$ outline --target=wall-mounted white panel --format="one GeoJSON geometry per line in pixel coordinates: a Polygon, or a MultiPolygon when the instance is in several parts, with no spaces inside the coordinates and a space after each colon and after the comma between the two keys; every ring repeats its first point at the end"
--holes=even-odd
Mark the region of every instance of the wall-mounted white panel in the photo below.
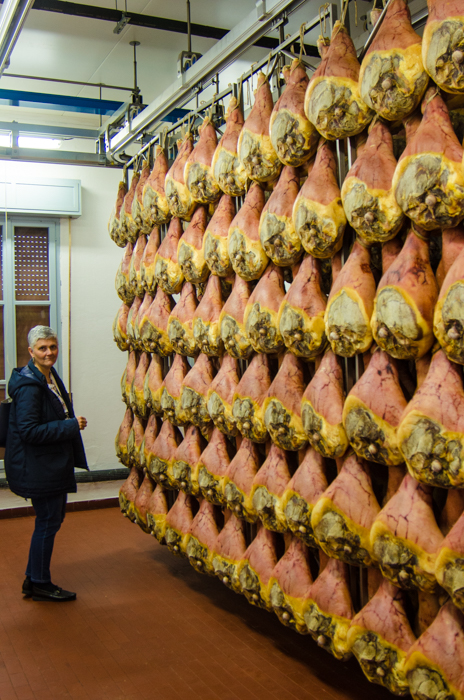
{"type": "Polygon", "coordinates": [[[5,210],[10,213],[22,213],[77,217],[81,215],[81,181],[68,179],[38,179],[30,178],[20,181],[16,181],[7,176],[0,177],[0,210],[5,210]]]}

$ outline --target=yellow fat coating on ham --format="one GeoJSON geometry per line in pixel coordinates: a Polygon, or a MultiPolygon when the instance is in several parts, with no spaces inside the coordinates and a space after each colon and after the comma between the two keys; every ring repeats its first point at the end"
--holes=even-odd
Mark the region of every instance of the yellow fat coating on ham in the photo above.
{"type": "Polygon", "coordinates": [[[268,259],[266,254],[259,239],[253,240],[247,236],[245,232],[236,227],[230,228],[228,239],[228,253],[233,268],[236,274],[248,281],[258,279],[262,274],[268,263],[268,259]]]}
{"type": "Polygon", "coordinates": [[[453,56],[454,51],[463,49],[462,35],[464,26],[464,15],[447,15],[446,19],[434,20],[428,19],[423,33],[422,48],[422,58],[425,69],[429,75],[438,86],[446,92],[453,94],[462,94],[464,87],[464,76],[462,70],[462,63],[453,61],[453,56]]]}
{"type": "Polygon", "coordinates": [[[253,352],[253,348],[246,333],[244,323],[240,323],[236,319],[225,313],[221,312],[219,321],[221,337],[224,344],[225,349],[228,354],[237,359],[248,359],[253,352]]]}
{"type": "Polygon", "coordinates": [[[307,359],[313,359],[325,350],[327,343],[327,339],[325,333],[324,310],[319,311],[316,315],[309,317],[307,313],[302,309],[294,307],[284,300],[279,310],[278,321],[279,328],[285,344],[288,349],[294,354],[299,357],[303,357],[307,359]]]}
{"type": "Polygon", "coordinates": [[[400,229],[404,219],[403,212],[397,202],[392,189],[388,190],[367,187],[365,183],[356,177],[347,177],[342,185],[341,194],[344,210],[349,223],[355,230],[363,242],[367,245],[377,242],[383,243],[394,238],[400,229]],[[364,218],[367,212],[371,212],[375,218],[372,222],[364,218]]]}
{"type": "Polygon", "coordinates": [[[317,258],[324,259],[332,257],[342,247],[343,235],[347,221],[341,200],[338,198],[329,203],[325,204],[299,196],[295,202],[293,213],[293,218],[295,229],[300,238],[305,251],[317,258]]]}
{"type": "Polygon", "coordinates": [[[308,630],[312,637],[319,643],[322,631],[325,639],[324,648],[328,651],[336,658],[340,660],[347,660],[351,655],[351,653],[347,638],[351,620],[321,610],[314,601],[310,601],[306,606],[304,617],[308,630]]]}
{"type": "Polygon", "coordinates": [[[460,364],[464,364],[464,345],[462,335],[455,332],[460,330],[464,321],[464,308],[463,304],[464,294],[464,280],[459,280],[451,285],[447,291],[445,296],[439,299],[435,307],[434,313],[433,326],[434,334],[449,359],[460,364]],[[448,334],[450,327],[453,329],[454,333],[448,334]],[[450,337],[454,335],[459,337],[450,337]]]}
{"type": "Polygon", "coordinates": [[[366,352],[372,344],[373,338],[370,326],[370,320],[361,297],[355,289],[344,287],[335,295],[329,299],[325,314],[325,331],[333,350],[335,354],[347,357],[366,352]]]}
{"type": "Polygon", "coordinates": [[[428,80],[422,60],[422,47],[420,43],[416,43],[398,51],[394,49],[373,51],[366,56],[362,62],[359,76],[360,94],[365,103],[383,118],[390,121],[401,119],[412,113],[419,103],[428,85],[428,80]],[[382,88],[382,82],[385,78],[390,78],[391,85],[388,89],[382,88]]]}
{"type": "Polygon", "coordinates": [[[343,422],[350,444],[358,455],[364,459],[371,460],[388,465],[398,465],[405,461],[399,447],[399,442],[396,428],[376,414],[362,401],[355,395],[349,395],[345,402],[343,412],[343,422]],[[373,455],[368,448],[372,445],[378,449],[373,455]],[[375,425],[376,435],[373,429],[375,425]]]}
{"type": "Polygon", "coordinates": [[[374,300],[374,308],[371,321],[371,327],[374,338],[377,344],[390,355],[398,359],[418,359],[424,356],[433,344],[433,333],[431,328],[420,313],[414,300],[403,288],[392,285],[382,288],[374,300]],[[379,334],[379,329],[384,325],[391,331],[386,338],[379,334]]]}
{"type": "Polygon", "coordinates": [[[321,415],[316,412],[310,401],[303,397],[302,404],[302,420],[305,431],[312,446],[323,456],[331,458],[341,457],[349,446],[349,442],[342,422],[333,426],[321,415]]]}
{"type": "Polygon", "coordinates": [[[346,77],[324,76],[317,76],[310,81],[305,95],[305,113],[310,121],[324,138],[332,140],[353,136],[361,132],[372,121],[373,113],[361,96],[358,82],[346,77]]]}

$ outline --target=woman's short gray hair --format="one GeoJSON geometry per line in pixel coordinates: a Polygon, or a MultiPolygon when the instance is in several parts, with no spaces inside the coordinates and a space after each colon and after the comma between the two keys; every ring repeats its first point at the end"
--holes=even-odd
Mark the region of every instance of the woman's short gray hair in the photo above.
{"type": "Polygon", "coordinates": [[[51,328],[46,326],[38,325],[30,330],[28,334],[28,344],[30,348],[33,348],[40,339],[48,339],[52,338],[57,340],[57,333],[51,328]]]}

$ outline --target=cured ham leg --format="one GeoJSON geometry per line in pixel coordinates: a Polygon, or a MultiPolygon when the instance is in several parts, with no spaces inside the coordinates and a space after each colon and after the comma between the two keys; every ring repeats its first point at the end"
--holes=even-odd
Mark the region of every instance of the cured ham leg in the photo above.
{"type": "Polygon", "coordinates": [[[210,502],[217,505],[223,505],[227,502],[224,496],[224,478],[230,463],[230,454],[229,456],[230,445],[225,437],[218,429],[214,429],[212,433],[210,441],[202,453],[198,462],[198,470],[197,479],[199,487],[203,496],[210,502]]]}
{"type": "Polygon", "coordinates": [[[113,325],[113,338],[119,350],[124,351],[129,350],[129,345],[127,333],[127,320],[130,308],[127,304],[123,303],[117,313],[113,325]]]}
{"type": "Polygon", "coordinates": [[[129,240],[128,226],[131,220],[132,216],[131,216],[133,200],[135,196],[138,183],[140,179],[140,172],[134,169],[129,189],[125,196],[120,215],[120,247],[123,247],[129,240]]]}
{"type": "Polygon", "coordinates": [[[169,421],[174,425],[183,425],[185,422],[181,408],[181,398],[183,381],[190,370],[190,366],[185,357],[179,355],[175,355],[171,367],[164,380],[161,395],[160,403],[164,421],[169,421]]]}
{"type": "Polygon", "coordinates": [[[300,188],[300,180],[297,168],[286,166],[282,171],[278,181],[261,215],[259,229],[261,243],[266,254],[276,265],[287,266],[295,264],[301,256],[303,251],[300,238],[295,231],[292,217],[293,207],[300,188]]]}
{"type": "Polygon", "coordinates": [[[155,149],[155,158],[153,168],[143,188],[142,197],[142,218],[144,227],[147,233],[155,226],[159,226],[168,222],[170,218],[170,212],[168,202],[165,193],[165,179],[169,168],[167,158],[163,149],[158,144],[155,149]]]}
{"type": "Polygon", "coordinates": [[[178,246],[177,259],[186,280],[194,284],[199,284],[207,280],[209,273],[209,269],[206,263],[203,248],[203,239],[207,222],[207,209],[203,206],[199,206],[195,211],[185,231],[179,241],[178,246]]]}
{"type": "Polygon", "coordinates": [[[145,427],[145,422],[140,419],[137,415],[134,415],[134,419],[127,443],[127,450],[130,466],[135,466],[140,469],[144,467],[144,461],[143,446],[145,427]]]}
{"type": "Polygon", "coordinates": [[[263,405],[266,394],[271,384],[271,378],[269,362],[266,354],[257,354],[252,359],[240,381],[233,398],[232,412],[238,429],[242,435],[256,442],[265,442],[268,434],[264,421],[263,405]]]}
{"type": "MultiPolygon", "coordinates": [[[[464,314],[463,310],[464,288],[464,251],[463,249],[455,259],[443,282],[433,316],[433,328],[435,336],[449,359],[460,364],[464,364],[464,314]]],[[[445,233],[443,238],[445,242],[445,233]]]]}
{"type": "Polygon", "coordinates": [[[155,442],[160,430],[160,422],[155,414],[150,414],[144,434],[143,443],[141,447],[141,451],[143,455],[143,462],[145,470],[148,471],[148,466],[154,454],[155,442]]]}
{"type": "Polygon", "coordinates": [[[327,563],[312,585],[309,593],[310,599],[304,614],[304,619],[310,634],[320,647],[324,648],[336,658],[344,660],[348,659],[351,655],[347,639],[348,630],[355,613],[349,592],[348,569],[346,565],[336,559],[329,559],[327,563]]]}
{"type": "Polygon", "coordinates": [[[342,420],[345,396],[343,386],[343,374],[338,358],[331,350],[327,350],[314,376],[308,385],[303,395],[301,413],[303,427],[311,445],[324,457],[334,458],[341,457],[348,447],[349,443],[342,420]]]}
{"type": "Polygon", "coordinates": [[[223,583],[237,593],[241,593],[242,591],[239,579],[239,570],[246,551],[245,528],[244,521],[236,518],[234,514],[226,509],[224,510],[226,521],[224,527],[219,534],[214,546],[213,563],[214,572],[223,583]]]}
{"type": "Polygon", "coordinates": [[[417,130],[399,159],[393,180],[393,188],[396,199],[405,214],[417,224],[427,230],[456,226],[464,218],[464,177],[462,170],[463,149],[455,134],[446,105],[439,95],[436,86],[427,90],[422,105],[423,118],[417,130]]]}
{"type": "Polygon", "coordinates": [[[212,161],[217,145],[216,129],[207,115],[198,131],[199,135],[199,139],[185,164],[184,173],[184,180],[193,199],[197,202],[204,204],[214,202],[220,197],[220,189],[218,184],[213,177],[212,168],[212,161]]]}
{"type": "Polygon", "coordinates": [[[371,322],[372,333],[377,344],[388,353],[398,359],[417,359],[426,354],[433,344],[433,310],[437,299],[438,289],[430,263],[428,242],[412,227],[408,233],[402,250],[383,275],[378,285],[371,322]]]}
{"type": "Polygon", "coordinates": [[[333,351],[338,355],[347,357],[366,352],[372,343],[372,333],[370,325],[376,288],[374,277],[370,267],[370,256],[369,251],[360,241],[356,240],[349,256],[333,284],[329,296],[325,313],[325,331],[333,351]]]}
{"type": "Polygon", "coordinates": [[[167,481],[167,473],[172,471],[173,462],[174,462],[177,448],[182,440],[182,435],[176,426],[172,425],[169,421],[164,420],[158,435],[153,445],[153,451],[146,461],[146,467],[153,479],[158,483],[164,485],[167,481]]]}
{"type": "Polygon", "coordinates": [[[141,297],[135,297],[135,298],[131,305],[127,320],[126,329],[128,337],[130,349],[134,349],[137,347],[136,332],[136,323],[138,320],[138,315],[142,302],[141,297]]]}
{"type": "Polygon", "coordinates": [[[308,254],[299,265],[293,269],[293,281],[280,306],[278,320],[279,328],[286,346],[294,355],[312,360],[323,351],[327,343],[325,332],[324,317],[327,300],[321,289],[321,275],[319,261],[308,254]]]}
{"type": "Polygon", "coordinates": [[[120,241],[121,232],[120,223],[121,212],[127,190],[125,182],[121,181],[119,184],[115,207],[113,209],[110,216],[108,224],[108,231],[111,238],[118,246],[123,247],[125,246],[125,241],[120,241]]]}
{"type": "Polygon", "coordinates": [[[126,213],[126,217],[127,237],[131,242],[135,243],[139,235],[140,235],[143,224],[142,213],[142,195],[144,186],[148,179],[150,172],[149,162],[145,160],[142,166],[140,177],[132,203],[132,206],[130,216],[126,213]]]}
{"type": "Polygon", "coordinates": [[[405,672],[406,655],[416,640],[405,612],[405,594],[385,579],[371,599],[352,620],[347,637],[349,646],[356,657],[364,673],[370,682],[382,685],[396,695],[401,696],[409,695],[409,688],[405,672]]]}
{"type": "Polygon", "coordinates": [[[225,355],[222,360],[221,368],[209,387],[207,397],[207,410],[215,426],[223,433],[229,437],[233,437],[237,435],[238,431],[232,411],[233,398],[239,382],[238,366],[236,358],[225,355]]]}
{"type": "Polygon", "coordinates": [[[261,353],[276,353],[284,347],[283,339],[280,333],[278,322],[278,315],[280,307],[285,295],[283,271],[274,264],[270,263],[250,296],[245,310],[244,321],[246,333],[254,350],[261,353]]]}
{"type": "Polygon", "coordinates": [[[331,258],[342,246],[344,232],[347,220],[342,204],[340,190],[337,180],[337,164],[333,145],[321,139],[319,143],[315,163],[300,191],[294,205],[293,214],[293,221],[296,233],[300,237],[304,250],[317,258],[331,258]]]}
{"type": "Polygon", "coordinates": [[[152,355],[150,365],[145,376],[144,385],[144,398],[147,408],[154,414],[161,415],[162,411],[161,406],[161,397],[163,385],[163,361],[158,355],[152,355]]]}
{"type": "Polygon", "coordinates": [[[146,237],[141,234],[138,238],[133,251],[129,272],[129,283],[130,287],[136,296],[143,297],[144,293],[141,276],[141,263],[146,243],[146,237]]]}
{"type": "Polygon", "coordinates": [[[464,611],[464,515],[461,515],[446,536],[438,550],[435,566],[435,575],[438,582],[445,590],[450,595],[453,602],[461,611],[464,611]]]}
{"type": "Polygon", "coordinates": [[[333,28],[329,49],[322,52],[322,60],[309,83],[305,94],[305,113],[309,120],[324,138],[331,139],[341,139],[355,135],[361,132],[373,118],[373,112],[365,103],[361,97],[358,83],[360,68],[355,47],[346,28],[341,21],[336,21],[333,28]]]}
{"type": "Polygon", "coordinates": [[[147,509],[149,500],[154,490],[154,485],[150,476],[147,472],[138,490],[134,503],[134,507],[136,522],[142,530],[144,532],[149,534],[150,531],[147,519],[147,509]]]}
{"type": "Polygon", "coordinates": [[[269,127],[272,145],[278,156],[284,165],[297,167],[301,165],[314,154],[318,139],[318,132],[307,118],[304,112],[304,99],[309,80],[304,66],[301,61],[295,58],[290,66],[284,66],[282,71],[286,85],[283,93],[275,104],[271,115],[269,127]]]}
{"type": "Polygon", "coordinates": [[[122,514],[133,522],[136,522],[135,505],[135,500],[143,478],[143,473],[133,465],[132,467],[129,476],[122,485],[119,492],[119,503],[122,514]]]}
{"type": "Polygon", "coordinates": [[[219,534],[218,522],[219,518],[216,507],[203,498],[199,509],[192,522],[186,547],[186,553],[190,563],[197,572],[214,575],[213,560],[215,543],[219,534]]]}
{"type": "Polygon", "coordinates": [[[154,294],[156,290],[155,264],[156,256],[160,243],[160,234],[159,230],[156,226],[151,232],[144,250],[140,267],[141,281],[143,289],[154,294]]]}
{"type": "Polygon", "coordinates": [[[184,280],[184,276],[177,257],[178,245],[183,232],[182,228],[182,224],[179,218],[173,218],[169,226],[168,231],[157,252],[155,260],[155,276],[156,282],[166,294],[176,294],[180,292],[184,280]]]}
{"type": "Polygon", "coordinates": [[[149,410],[144,397],[144,384],[146,375],[150,364],[151,358],[149,354],[145,352],[141,354],[133,379],[130,392],[130,404],[132,409],[141,419],[148,419],[149,410]]]}
{"type": "Polygon", "coordinates": [[[169,511],[166,517],[165,541],[169,549],[175,554],[183,557],[187,556],[186,548],[189,540],[189,533],[194,517],[193,509],[196,502],[194,498],[190,495],[180,491],[174,504],[169,511]]]}
{"type": "Polygon", "coordinates": [[[384,19],[373,41],[367,50],[361,66],[359,80],[361,97],[368,106],[376,111],[379,116],[390,121],[401,120],[416,109],[426,89],[428,82],[421,55],[421,38],[414,30],[411,24],[411,16],[406,0],[395,0],[389,3],[384,19]]]}
{"type": "Polygon", "coordinates": [[[209,429],[211,419],[207,409],[207,400],[208,390],[213,380],[214,374],[214,369],[210,359],[207,355],[200,354],[193,366],[183,380],[180,403],[180,413],[184,421],[192,423],[198,427],[203,433],[209,429]]]}
{"type": "Polygon", "coordinates": [[[433,592],[437,586],[434,571],[436,553],[442,542],[443,538],[435,519],[432,507],[432,488],[421,484],[407,473],[397,492],[391,497],[377,517],[371,529],[371,545],[376,559],[384,576],[397,586],[407,589],[419,588],[424,591],[433,592]]]}
{"type": "Polygon", "coordinates": [[[239,136],[244,124],[244,118],[242,110],[236,98],[232,95],[229,102],[225,116],[226,120],[226,127],[213,156],[211,167],[214,178],[224,193],[233,197],[243,196],[246,190],[247,176],[245,169],[239,159],[237,150],[239,136]]]}
{"type": "Polygon", "coordinates": [[[130,392],[131,388],[138,362],[138,354],[132,349],[129,353],[128,360],[127,364],[121,379],[121,386],[122,400],[127,404],[125,405],[130,406],[130,392]]]}
{"type": "Polygon", "coordinates": [[[441,290],[444,281],[450,269],[464,248],[464,227],[460,226],[442,231],[442,256],[436,272],[436,278],[439,289],[441,290]]]}
{"type": "Polygon", "coordinates": [[[243,204],[234,218],[230,226],[228,236],[228,255],[234,271],[244,279],[248,281],[258,279],[266,267],[268,259],[260,241],[259,228],[260,218],[265,202],[263,188],[257,183],[253,183],[248,191],[243,204]]]}
{"type": "Polygon", "coordinates": [[[273,180],[277,177],[281,168],[281,164],[273,147],[269,133],[269,122],[273,108],[272,96],[268,80],[261,71],[258,75],[257,88],[255,92],[255,102],[241,130],[237,147],[240,160],[248,177],[259,182],[265,182],[273,180]]]}
{"type": "Polygon", "coordinates": [[[258,531],[256,536],[245,552],[241,565],[239,573],[239,579],[242,590],[248,601],[252,604],[270,611],[273,609],[270,599],[270,585],[271,577],[277,563],[276,544],[276,534],[265,529],[262,525],[258,525],[258,531]]]}
{"type": "Polygon", "coordinates": [[[252,501],[252,495],[253,481],[260,467],[259,453],[256,444],[245,438],[241,444],[236,454],[231,461],[227,470],[224,476],[223,487],[223,491],[227,507],[233,511],[237,517],[241,517],[249,522],[253,523],[258,520],[258,515],[253,506],[252,501]]]}
{"type": "Polygon", "coordinates": [[[460,368],[448,360],[443,351],[439,350],[434,355],[425,379],[405,409],[398,432],[399,444],[410,473],[419,481],[444,488],[459,487],[464,486],[464,392],[460,368]]]}
{"type": "Polygon", "coordinates": [[[407,405],[407,402],[400,385],[398,370],[394,360],[386,353],[377,348],[371,358],[368,367],[348,395],[343,410],[343,422],[347,436],[352,447],[359,456],[371,461],[386,465],[399,465],[404,459],[399,447],[397,430],[399,426],[402,414],[407,405]]]}
{"type": "Polygon", "coordinates": [[[132,427],[134,417],[131,409],[127,406],[123,420],[118,430],[115,440],[115,445],[116,455],[120,461],[124,466],[129,467],[129,458],[127,450],[127,443],[132,427]]]}
{"type": "Polygon", "coordinates": [[[139,325],[139,329],[140,339],[146,352],[152,352],[164,357],[172,354],[173,350],[167,331],[168,327],[168,321],[172,310],[173,304],[171,296],[168,295],[159,287],[152,303],[140,320],[139,325]]]}
{"type": "Polygon", "coordinates": [[[209,279],[203,296],[193,316],[193,333],[195,342],[198,350],[209,356],[220,356],[223,351],[223,345],[220,333],[220,317],[223,306],[220,278],[215,275],[211,275],[209,279]]]}
{"type": "Polygon", "coordinates": [[[312,448],[308,448],[299,467],[291,479],[287,484],[280,500],[280,505],[285,517],[288,529],[308,546],[314,548],[318,547],[318,543],[315,537],[311,523],[311,517],[312,511],[318,499],[324,493],[328,486],[323,457],[312,448]]]}
{"type": "Polygon", "coordinates": [[[253,349],[245,330],[244,319],[245,309],[252,292],[250,283],[242,279],[239,275],[235,275],[233,287],[232,291],[221,312],[219,323],[221,336],[226,352],[231,356],[237,359],[248,359],[252,353],[253,349]]]}
{"type": "Polygon", "coordinates": [[[319,499],[313,509],[311,519],[314,534],[323,550],[328,555],[354,565],[372,566],[375,561],[374,553],[370,540],[370,531],[376,517],[380,511],[380,507],[375,496],[367,464],[354,454],[350,454],[345,459],[339,474],[319,499]]]}
{"type": "Polygon", "coordinates": [[[193,150],[193,139],[189,132],[184,139],[177,142],[178,151],[176,159],[166,175],[165,184],[165,193],[171,215],[189,221],[195,209],[196,204],[185,182],[184,175],[184,169],[189,156],[193,150]]]}
{"type": "Polygon", "coordinates": [[[436,0],[428,0],[428,15],[426,25],[424,29],[422,44],[422,57],[425,68],[430,77],[440,88],[449,93],[462,93],[464,88],[463,62],[464,58],[464,52],[463,29],[464,25],[462,5],[459,1],[445,4],[441,3],[436,0]]]}
{"type": "Polygon", "coordinates": [[[179,354],[193,357],[196,351],[196,344],[193,333],[193,317],[197,307],[197,300],[194,286],[189,282],[184,282],[179,300],[171,312],[168,320],[167,329],[169,340],[174,351],[179,354]]]}
{"type": "Polygon", "coordinates": [[[286,518],[282,508],[281,499],[287,485],[291,478],[291,474],[285,451],[273,444],[270,449],[266,459],[254,478],[252,489],[252,502],[253,508],[266,528],[278,532],[285,532],[287,528],[286,518]]]}
{"type": "Polygon", "coordinates": [[[221,198],[214,214],[207,226],[203,242],[204,247],[203,252],[204,259],[211,273],[223,277],[228,276],[233,270],[229,257],[228,250],[228,232],[236,213],[235,201],[230,195],[223,195],[221,198]]]}
{"type": "Polygon", "coordinates": [[[166,490],[158,483],[147,504],[147,523],[150,533],[156,538],[160,544],[165,544],[164,538],[166,526],[166,516],[169,510],[166,495],[166,490]]]}
{"type": "Polygon", "coordinates": [[[184,438],[177,448],[174,458],[166,473],[166,479],[163,483],[171,488],[178,489],[197,496],[199,492],[198,484],[192,482],[192,475],[196,472],[198,463],[205,444],[200,431],[195,425],[190,425],[186,428],[184,438]]]}
{"type": "MultiPolygon", "coordinates": [[[[382,243],[394,238],[399,231],[404,221],[404,215],[395,198],[392,188],[392,182],[397,164],[393,151],[393,139],[387,126],[379,120],[370,126],[367,142],[348,173],[341,190],[341,194],[344,210],[348,220],[364,244],[369,246],[376,242],[382,243]]],[[[404,0],[395,0],[396,3],[404,0]]]]}
{"type": "Polygon", "coordinates": [[[117,271],[115,281],[115,289],[120,299],[126,304],[131,305],[135,296],[135,292],[130,284],[130,268],[133,251],[133,247],[131,243],[128,243],[125,248],[123,257],[120,265],[117,271]]]}
{"type": "Polygon", "coordinates": [[[282,623],[300,634],[309,634],[304,618],[304,611],[310,598],[310,591],[313,581],[309,564],[308,551],[305,545],[297,537],[288,537],[289,543],[285,553],[276,566],[272,574],[270,582],[270,601],[274,611],[282,623]]]}
{"type": "Polygon", "coordinates": [[[414,700],[441,700],[441,698],[452,700],[463,700],[464,696],[464,619],[462,613],[454,607],[450,600],[441,609],[429,628],[424,632],[410,649],[407,658],[405,668],[411,694],[414,700]]]}
{"type": "Polygon", "coordinates": [[[273,442],[284,450],[297,451],[307,444],[307,437],[303,427],[301,416],[301,403],[306,384],[305,377],[305,368],[302,361],[291,353],[286,353],[278,372],[269,389],[263,405],[264,422],[273,442]]]}

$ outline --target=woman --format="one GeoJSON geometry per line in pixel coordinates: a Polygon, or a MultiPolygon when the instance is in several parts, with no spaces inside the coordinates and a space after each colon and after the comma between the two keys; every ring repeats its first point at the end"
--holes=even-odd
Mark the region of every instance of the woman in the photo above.
{"type": "Polygon", "coordinates": [[[55,537],[65,516],[67,493],[77,492],[74,467],[88,469],[80,431],[86,427],[87,421],[82,416],[75,417],[69,396],[62,381],[53,367],[58,357],[58,342],[56,334],[50,327],[36,325],[28,334],[29,351],[31,359],[26,367],[14,369],[8,385],[8,392],[12,400],[5,458],[5,469],[10,489],[17,495],[31,499],[36,515],[35,528],[32,536],[25,580],[22,588],[23,596],[42,601],[68,601],[76,599],[76,594],[62,589],[51,582],[50,565],[55,537]]]}

